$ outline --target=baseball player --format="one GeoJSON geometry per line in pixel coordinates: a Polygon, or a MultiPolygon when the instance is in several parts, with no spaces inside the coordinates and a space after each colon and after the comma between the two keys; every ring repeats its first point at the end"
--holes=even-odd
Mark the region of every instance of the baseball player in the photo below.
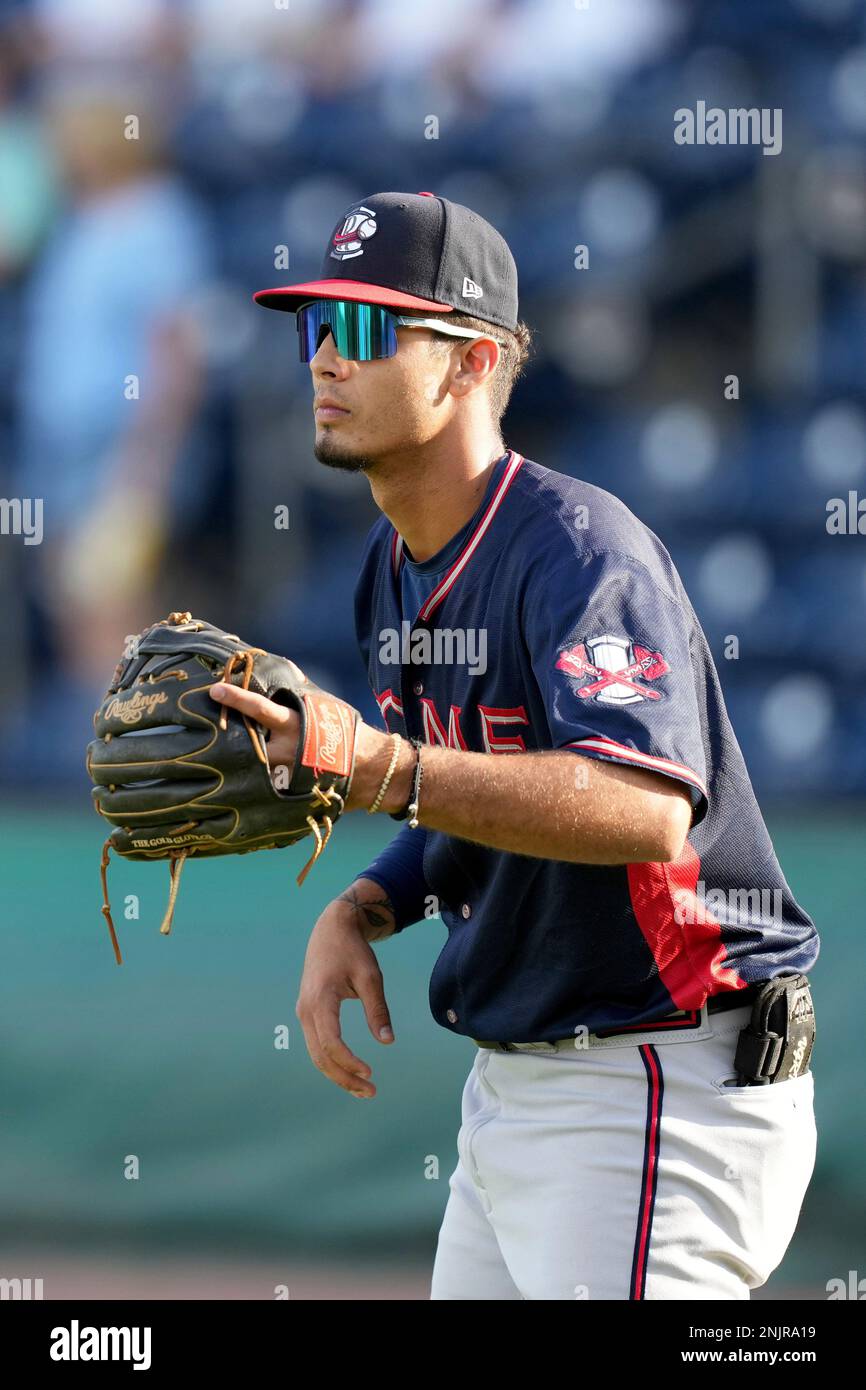
{"type": "MultiPolygon", "coordinates": [[[[435,1021],[476,1044],[432,1279],[432,1299],[746,1299],[779,1265],[792,1236],[816,1156],[811,1051],[815,1022],[807,975],[819,952],[816,928],[785,882],[730,725],[710,650],[670,556],[657,537],[611,494],[531,461],[504,444],[499,422],[526,352],[514,260],[502,236],[476,213],[431,193],[389,193],[351,205],[328,240],[321,279],[257,293],[260,305],[295,312],[301,356],[312,374],[316,459],[329,467],[364,472],[382,515],[369,535],[355,595],[358,640],[387,733],[360,725],[350,806],[388,814],[403,823],[384,851],[322,914],[310,937],[297,1009],[312,1060],[330,1080],[359,1097],[375,1096],[370,1068],[340,1038],[341,1001],[360,998],[374,1038],[393,1041],[380,968],[370,944],[438,913],[449,931],[429,984],[435,1021]]],[[[213,696],[268,727],[271,763],[295,757],[297,715],[237,686],[216,686],[213,696]]]]}

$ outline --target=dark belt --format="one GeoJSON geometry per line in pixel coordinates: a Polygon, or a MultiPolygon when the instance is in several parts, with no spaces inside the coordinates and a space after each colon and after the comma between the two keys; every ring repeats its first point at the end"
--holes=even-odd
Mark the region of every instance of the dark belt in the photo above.
{"type": "MultiPolygon", "coordinates": [[[[755,984],[740,990],[729,990],[709,997],[706,1002],[707,1013],[712,1013],[750,1006],[754,1003],[762,986],[755,984]]],[[[645,1025],[632,1025],[628,1031],[640,1031],[643,1026],[648,1029],[657,1023],[674,1018],[683,1011],[677,1010],[659,1018],[646,1021],[645,1025]]],[[[473,1038],[473,1042],[482,1047],[506,1051],[510,1050],[510,1044],[497,1041],[483,1041],[473,1038]]],[[[616,1035],[616,1029],[604,1029],[603,1033],[605,1037],[616,1035]]],[[[548,1044],[565,1040],[566,1039],[545,1039],[548,1044]]],[[[568,1035],[569,1040],[573,1040],[573,1035],[568,1035]]]]}
{"type": "Polygon", "coordinates": [[[753,1003],[757,997],[760,989],[759,985],[751,985],[742,990],[730,990],[709,997],[706,1003],[707,1012],[711,1013],[728,1010],[753,1003]]]}

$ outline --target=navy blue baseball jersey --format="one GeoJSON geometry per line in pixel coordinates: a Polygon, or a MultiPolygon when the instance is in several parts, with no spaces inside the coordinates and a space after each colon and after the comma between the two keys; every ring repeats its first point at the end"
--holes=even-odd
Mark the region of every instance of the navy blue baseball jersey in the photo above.
{"type": "Polygon", "coordinates": [[[415,566],[387,517],[380,518],[368,537],[355,597],[358,641],[386,728],[431,744],[500,756],[561,749],[574,756],[575,798],[586,784],[587,758],[644,768],[676,781],[689,793],[694,815],[683,853],[676,862],[601,866],[535,858],[488,848],[441,832],[404,826],[365,874],[382,885],[394,903],[398,930],[438,911],[449,932],[430,981],[430,1009],[442,1027],[475,1038],[535,1041],[632,1026],[671,1015],[689,1021],[710,996],[783,973],[808,972],[818,953],[818,933],[784,879],[730,724],[707,642],[671,558],[658,538],[614,495],[508,452],[496,463],[477,514],[437,557],[415,566]]]}

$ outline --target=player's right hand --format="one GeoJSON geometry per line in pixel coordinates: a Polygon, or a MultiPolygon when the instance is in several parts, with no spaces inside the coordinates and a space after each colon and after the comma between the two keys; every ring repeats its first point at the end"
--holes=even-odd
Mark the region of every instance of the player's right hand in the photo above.
{"type": "Polygon", "coordinates": [[[360,1098],[373,1098],[377,1090],[370,1080],[371,1067],[351,1051],[340,1036],[340,1008],[344,999],[360,999],[370,1030],[379,1043],[393,1042],[390,1016],[384,993],[383,979],[376,955],[366,938],[354,906],[344,899],[335,899],[324,911],[315,925],[308,944],[296,1011],[302,1026],[308,1051],[315,1066],[337,1085],[360,1098]]]}

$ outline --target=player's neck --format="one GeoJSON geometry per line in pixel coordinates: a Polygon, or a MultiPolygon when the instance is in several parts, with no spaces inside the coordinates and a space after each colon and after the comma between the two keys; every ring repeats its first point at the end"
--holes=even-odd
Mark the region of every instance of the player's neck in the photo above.
{"type": "Polygon", "coordinates": [[[494,464],[506,451],[501,439],[492,434],[483,441],[466,442],[462,448],[437,439],[419,449],[414,448],[400,467],[398,460],[390,460],[370,478],[373,499],[401,536],[413,558],[420,563],[437,554],[470,519],[480,505],[494,464]]]}

